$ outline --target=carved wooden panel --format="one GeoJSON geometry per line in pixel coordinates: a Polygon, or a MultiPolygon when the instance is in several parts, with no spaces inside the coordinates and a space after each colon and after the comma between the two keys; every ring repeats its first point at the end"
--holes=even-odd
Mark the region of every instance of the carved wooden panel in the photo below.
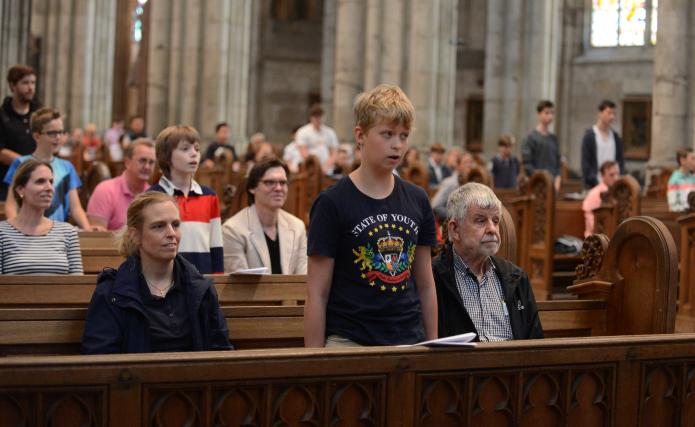
{"type": "Polygon", "coordinates": [[[614,399],[613,379],[615,372],[615,366],[600,365],[590,368],[560,367],[541,370],[501,371],[481,373],[440,373],[417,376],[417,390],[420,401],[415,426],[456,426],[469,425],[502,426],[515,425],[532,427],[549,425],[592,426],[610,426],[614,399]]]}
{"type": "Polygon", "coordinates": [[[514,405],[516,401],[516,390],[515,383],[517,378],[513,375],[509,374],[505,375],[500,373],[496,373],[491,375],[480,375],[472,378],[473,393],[471,405],[471,425],[506,426],[512,424],[514,417],[514,405]]]}
{"type": "Polygon", "coordinates": [[[535,196],[531,203],[532,219],[532,235],[531,244],[544,243],[546,234],[547,233],[548,219],[547,199],[548,197],[546,183],[540,180],[531,182],[530,192],[535,196]]]}
{"type": "Polygon", "coordinates": [[[424,427],[454,427],[465,425],[467,420],[468,384],[468,377],[451,378],[443,377],[436,377],[424,380],[422,386],[420,406],[418,420],[418,425],[424,427]]]}
{"type": "Polygon", "coordinates": [[[565,374],[561,372],[545,372],[543,373],[534,373],[524,376],[522,404],[522,413],[521,426],[526,426],[533,427],[539,425],[560,425],[563,419],[564,413],[563,406],[565,374]]]}
{"type": "Polygon", "coordinates": [[[213,391],[212,426],[238,426],[257,427],[265,424],[262,417],[265,399],[264,387],[257,386],[234,387],[215,389],[213,391]]]}
{"type": "Polygon", "coordinates": [[[206,392],[205,387],[182,387],[177,385],[169,386],[146,387],[146,404],[142,416],[147,418],[142,424],[155,427],[192,426],[203,426],[208,424],[206,417],[206,392]]]}
{"type": "Polygon", "coordinates": [[[74,426],[84,426],[93,427],[106,425],[104,416],[105,412],[105,390],[100,388],[73,388],[54,390],[48,388],[40,391],[14,390],[0,390],[0,426],[74,426]]]}
{"type": "Polygon", "coordinates": [[[613,392],[612,370],[607,369],[602,370],[580,371],[573,372],[569,386],[569,393],[567,419],[567,426],[606,426],[610,425],[610,417],[613,392]]]}
{"type": "Polygon", "coordinates": [[[385,424],[386,376],[353,378],[344,380],[314,380],[291,382],[281,380],[258,383],[229,383],[203,384],[196,386],[180,384],[152,385],[145,386],[144,400],[143,425],[160,427],[175,426],[242,426],[249,427],[272,426],[379,426],[385,424]]]}
{"type": "Polygon", "coordinates": [[[672,426],[678,425],[677,413],[680,405],[681,386],[684,382],[682,376],[682,366],[674,364],[673,365],[665,364],[645,364],[643,368],[642,389],[641,398],[642,402],[640,421],[640,425],[645,426],[665,425],[672,426]]]}
{"type": "Polygon", "coordinates": [[[577,280],[580,280],[595,276],[597,275],[602,264],[603,258],[608,247],[608,239],[604,236],[594,234],[589,236],[585,239],[582,247],[581,256],[582,260],[581,264],[576,267],[575,271],[577,280]]]}

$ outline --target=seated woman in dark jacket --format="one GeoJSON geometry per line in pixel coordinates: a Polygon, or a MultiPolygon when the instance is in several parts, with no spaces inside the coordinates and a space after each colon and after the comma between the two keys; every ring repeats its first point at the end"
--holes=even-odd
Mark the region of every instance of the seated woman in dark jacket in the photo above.
{"type": "Polygon", "coordinates": [[[177,254],[181,234],[179,210],[175,201],[164,193],[149,192],[138,195],[128,208],[126,228],[123,233],[120,250],[127,258],[117,270],[109,269],[100,274],[88,311],[82,345],[82,353],[89,354],[219,350],[231,350],[225,319],[220,309],[216,292],[211,280],[202,276],[193,265],[177,254]]]}

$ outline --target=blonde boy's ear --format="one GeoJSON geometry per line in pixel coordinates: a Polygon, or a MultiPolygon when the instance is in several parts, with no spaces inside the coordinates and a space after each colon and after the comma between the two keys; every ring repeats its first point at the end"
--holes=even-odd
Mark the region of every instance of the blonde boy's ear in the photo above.
{"type": "Polygon", "coordinates": [[[362,128],[359,125],[354,128],[354,131],[353,131],[356,143],[359,146],[363,144],[364,140],[364,139],[366,135],[362,128]]]}

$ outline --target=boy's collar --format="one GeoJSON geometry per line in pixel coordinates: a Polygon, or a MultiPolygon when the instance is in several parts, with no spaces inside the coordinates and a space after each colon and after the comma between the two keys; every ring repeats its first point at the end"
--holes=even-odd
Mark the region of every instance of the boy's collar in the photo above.
{"type": "MultiPolygon", "coordinates": [[[[173,197],[175,190],[182,192],[184,191],[178,187],[170,180],[163,175],[160,179],[159,184],[165,191],[165,192],[173,197]]],[[[201,186],[192,178],[189,193],[194,193],[199,195],[203,194],[201,186]]]]}

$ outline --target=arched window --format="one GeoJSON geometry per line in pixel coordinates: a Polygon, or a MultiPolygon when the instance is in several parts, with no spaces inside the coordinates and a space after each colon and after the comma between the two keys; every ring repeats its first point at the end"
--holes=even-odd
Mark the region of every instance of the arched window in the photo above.
{"type": "Polygon", "coordinates": [[[132,38],[131,38],[133,42],[138,43],[142,40],[143,24],[143,17],[145,4],[149,1],[147,0],[136,0],[136,5],[133,11],[133,17],[132,38]]]}
{"type": "Polygon", "coordinates": [[[591,34],[590,41],[592,47],[614,47],[656,45],[657,22],[658,0],[592,0],[591,23],[591,34]]]}

